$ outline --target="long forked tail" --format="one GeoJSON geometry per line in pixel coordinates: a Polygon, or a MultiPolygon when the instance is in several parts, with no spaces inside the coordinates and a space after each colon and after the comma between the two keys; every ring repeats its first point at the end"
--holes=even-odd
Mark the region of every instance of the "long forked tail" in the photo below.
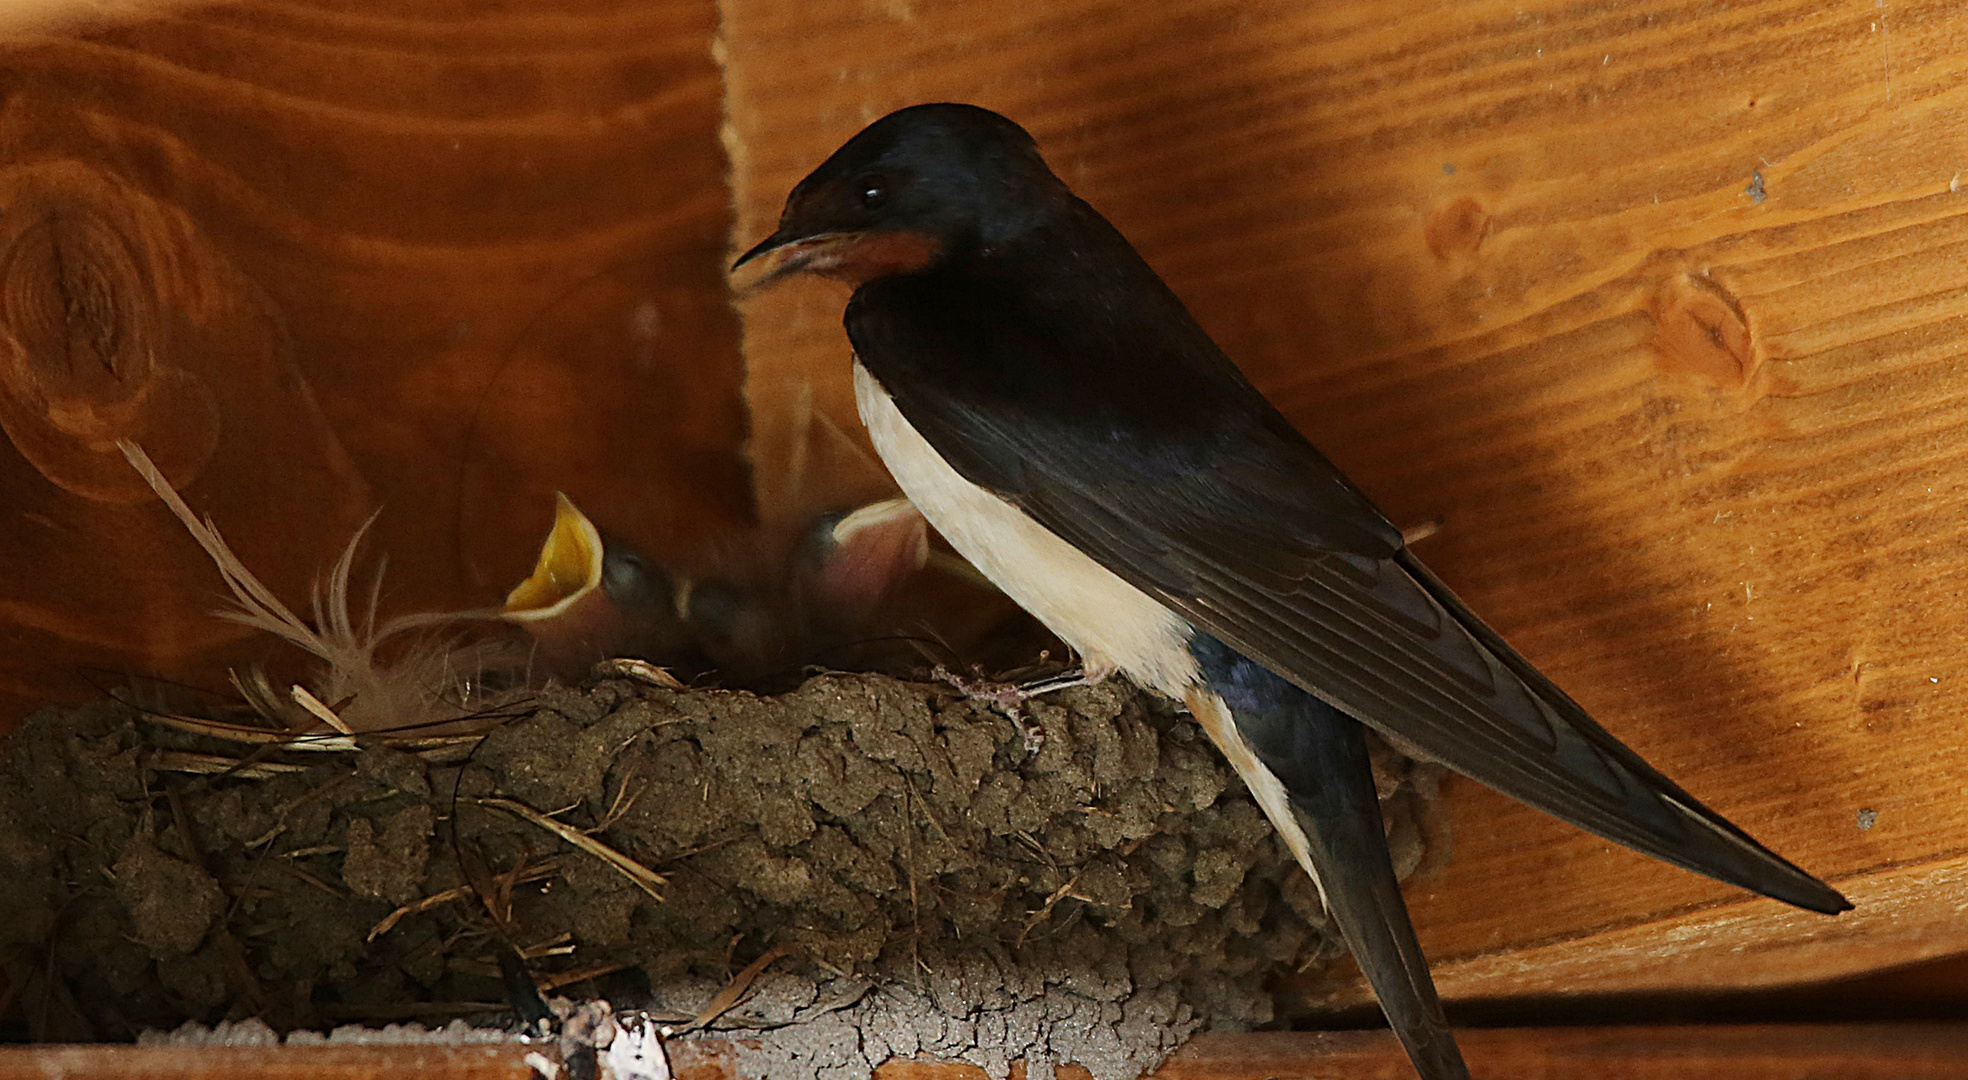
{"type": "Polygon", "coordinates": [[[1191,647],[1202,663],[1206,683],[1188,695],[1191,710],[1230,760],[1319,890],[1329,913],[1374,990],[1383,1011],[1422,1080],[1468,1080],[1469,1074],[1448,1024],[1402,897],[1388,848],[1361,724],[1209,638],[1200,638],[1191,647]]]}
{"type": "Polygon", "coordinates": [[[1490,628],[1408,551],[1395,556],[1402,569],[1451,620],[1473,646],[1487,653],[1499,667],[1498,695],[1490,704],[1528,730],[1546,731],[1550,745],[1508,754],[1485,753],[1476,743],[1439,740],[1420,748],[1454,769],[1542,811],[1651,856],[1809,910],[1833,915],[1853,907],[1837,890],[1783,858],[1680,787],[1595,722],[1585,710],[1490,628]]]}

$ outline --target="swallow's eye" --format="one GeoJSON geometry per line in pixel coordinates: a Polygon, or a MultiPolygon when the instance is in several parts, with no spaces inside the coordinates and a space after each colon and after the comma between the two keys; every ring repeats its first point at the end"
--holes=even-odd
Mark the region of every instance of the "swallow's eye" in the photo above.
{"type": "Polygon", "coordinates": [[[854,188],[862,208],[869,211],[879,210],[888,200],[888,185],[885,178],[877,174],[867,174],[854,181],[854,188]]]}

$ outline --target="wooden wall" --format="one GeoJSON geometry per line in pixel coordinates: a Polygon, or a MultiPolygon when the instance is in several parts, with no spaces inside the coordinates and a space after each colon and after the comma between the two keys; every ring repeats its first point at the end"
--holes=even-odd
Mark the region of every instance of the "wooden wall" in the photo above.
{"type": "Polygon", "coordinates": [[[61,19],[53,2],[9,8],[0,24],[0,430],[0,722],[42,700],[85,696],[135,670],[224,685],[222,666],[265,651],[208,614],[222,595],[214,570],[113,449],[115,438],[136,438],[257,571],[295,604],[367,514],[381,510],[369,551],[389,555],[385,606],[399,612],[495,602],[522,575],[564,489],[600,522],[663,556],[750,520],[736,328],[721,273],[730,226],[710,4],[693,0],[519,0],[506,4],[301,0],[296,3],[75,5],[89,17],[61,19]]]}
{"type": "MultiPolygon", "coordinates": [[[[395,610],[488,602],[521,572],[557,488],[662,556],[748,523],[738,333],[720,271],[733,246],[764,234],[788,186],[860,125],[903,103],[960,98],[1002,109],[1034,129],[1058,170],[1134,239],[1234,357],[1404,525],[1446,516],[1423,556],[1613,729],[1750,829],[1850,891],[1860,910],[1834,920],[1795,914],[1613,848],[1467,784],[1450,783],[1442,803],[1455,848],[1409,892],[1444,989],[1453,996],[1766,984],[1845,973],[1968,950],[1962,630],[1968,564],[1962,355],[1968,330],[1968,13],[1950,0],[1188,0],[1178,3],[879,0],[513,0],[100,5],[88,22],[0,22],[0,711],[90,693],[85,666],[212,678],[250,648],[210,618],[218,580],[109,448],[135,436],[273,584],[294,601],[372,509],[395,610]]],[[[760,516],[887,489],[856,443],[835,287],[799,282],[742,305],[760,516]]],[[[1361,1000],[1342,970],[1306,987],[1327,1004],[1361,1000]]]]}
{"type": "MultiPolygon", "coordinates": [[[[1968,10],[1952,0],[1314,0],[1023,3],[1015,0],[721,0],[739,242],[765,234],[789,185],[867,121],[917,100],[963,99],[1002,110],[1032,128],[1058,172],[1129,234],[1235,359],[1403,525],[1447,517],[1420,551],[1467,599],[1618,733],[1756,835],[1847,889],[1860,910],[1834,920],[1796,913],[1633,855],[1462,782],[1444,794],[1454,855],[1408,889],[1423,941],[1450,996],[1756,985],[1816,978],[1968,949],[1959,907],[1968,896],[1968,654],[1968,359],[1968,10]]],[[[762,463],[802,458],[843,486],[884,484],[807,420],[804,401],[853,431],[839,288],[814,281],[743,304],[762,514],[783,514],[800,496],[762,463]]],[[[1358,979],[1340,970],[1307,988],[1327,1004],[1361,1001],[1358,979]]]]}

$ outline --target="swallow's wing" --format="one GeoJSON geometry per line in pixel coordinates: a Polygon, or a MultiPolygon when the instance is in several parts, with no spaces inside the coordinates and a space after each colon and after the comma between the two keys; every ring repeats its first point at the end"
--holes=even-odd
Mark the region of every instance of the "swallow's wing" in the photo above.
{"type": "Polygon", "coordinates": [[[1656,857],[1809,909],[1831,912],[1850,907],[1840,894],[1775,854],[1684,791],[1605,730],[1478,618],[1400,544],[1399,534],[1350,482],[1252,390],[1168,295],[1085,304],[1095,323],[1060,317],[1057,302],[1022,295],[1015,284],[924,279],[879,283],[858,293],[846,320],[857,353],[914,428],[965,478],[1005,499],[1109,569],[1245,655],[1408,747],[1549,814],[1656,857]],[[1121,308],[1142,303],[1165,305],[1153,315],[1169,332],[1129,337],[1144,313],[1121,308]]]}

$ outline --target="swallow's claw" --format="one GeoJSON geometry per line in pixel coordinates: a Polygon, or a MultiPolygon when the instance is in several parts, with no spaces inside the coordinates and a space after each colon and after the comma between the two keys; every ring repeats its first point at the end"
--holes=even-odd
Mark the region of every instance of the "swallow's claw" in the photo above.
{"type": "Polygon", "coordinates": [[[981,677],[966,678],[939,664],[933,670],[934,677],[956,689],[968,699],[992,706],[1018,725],[1024,737],[1024,748],[1027,756],[1036,755],[1044,745],[1045,731],[1024,714],[1023,705],[1033,698],[1095,681],[1082,669],[1071,669],[1054,675],[1017,683],[985,679],[981,677]]]}

